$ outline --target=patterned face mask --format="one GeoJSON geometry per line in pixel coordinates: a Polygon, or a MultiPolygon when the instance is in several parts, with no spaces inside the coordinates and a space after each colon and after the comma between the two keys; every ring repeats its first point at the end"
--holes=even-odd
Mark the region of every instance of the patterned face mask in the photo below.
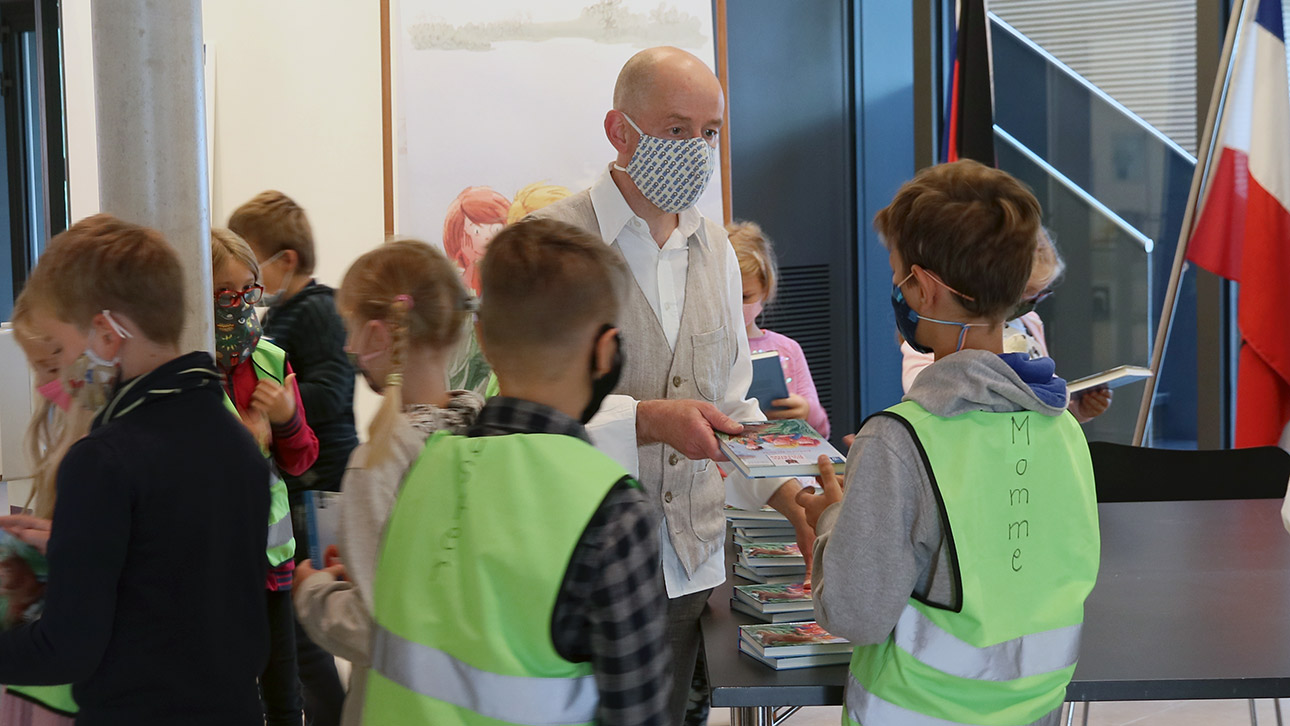
{"type": "Polygon", "coordinates": [[[231,370],[249,358],[261,339],[261,327],[252,305],[239,298],[234,306],[226,307],[215,305],[215,361],[222,370],[231,370]]]}
{"type": "MultiPolygon", "coordinates": [[[[65,384],[75,401],[88,410],[96,413],[107,405],[120,375],[120,353],[111,361],[102,358],[88,345],[84,352],[64,370],[65,384]]],[[[101,311],[106,321],[117,335],[123,340],[130,340],[133,336],[117,322],[108,310],[101,311]]]]}
{"type": "Polygon", "coordinates": [[[631,118],[624,114],[624,118],[640,135],[638,146],[626,168],[614,164],[614,169],[627,173],[644,197],[664,212],[671,214],[678,213],[694,205],[704,191],[716,167],[716,151],[704,138],[676,139],[664,139],[644,134],[631,118]]]}

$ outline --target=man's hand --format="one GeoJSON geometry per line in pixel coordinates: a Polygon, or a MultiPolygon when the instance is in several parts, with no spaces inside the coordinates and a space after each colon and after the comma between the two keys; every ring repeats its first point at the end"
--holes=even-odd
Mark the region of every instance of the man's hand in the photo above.
{"type": "Polygon", "coordinates": [[[807,524],[805,514],[797,499],[802,489],[796,479],[784,483],[770,498],[767,504],[785,516],[794,528],[796,541],[805,561],[806,571],[805,582],[809,583],[813,561],[813,547],[816,536],[813,527],[807,524]]]}
{"type": "Polygon", "coordinates": [[[803,508],[807,524],[814,531],[817,526],[820,516],[827,507],[843,499],[843,488],[842,483],[835,472],[832,463],[827,456],[821,455],[818,461],[820,469],[820,475],[817,480],[823,488],[823,492],[817,495],[808,490],[804,489],[796,495],[797,503],[803,508]]]}
{"type": "Polygon", "coordinates": [[[296,401],[293,384],[295,373],[288,375],[283,385],[268,379],[260,380],[252,397],[251,406],[265,415],[272,424],[279,425],[288,423],[296,413],[296,401]]]}
{"type": "Polygon", "coordinates": [[[810,411],[810,403],[803,397],[796,394],[790,394],[787,398],[775,400],[771,403],[775,408],[765,411],[767,418],[775,420],[792,419],[806,419],[810,411]]]}
{"type": "Polygon", "coordinates": [[[20,540],[34,547],[41,553],[45,555],[52,524],[50,520],[40,518],[30,515],[9,515],[0,517],[0,527],[7,531],[20,540]]]}
{"type": "Polygon", "coordinates": [[[724,414],[711,403],[684,399],[680,400],[654,400],[642,401],[638,404],[636,418],[638,444],[664,443],[678,450],[689,459],[723,461],[727,459],[719,450],[714,431],[738,435],[742,430],[742,426],[724,414]]]}
{"type": "Polygon", "coordinates": [[[1099,387],[1078,393],[1071,398],[1068,408],[1080,424],[1086,422],[1104,413],[1110,406],[1112,399],[1112,393],[1110,389],[1105,387],[1099,387]]]}

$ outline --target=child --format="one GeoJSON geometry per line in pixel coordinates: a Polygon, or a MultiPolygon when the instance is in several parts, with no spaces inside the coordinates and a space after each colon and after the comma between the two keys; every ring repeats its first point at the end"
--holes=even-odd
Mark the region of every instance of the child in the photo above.
{"type": "Polygon", "coordinates": [[[277,471],[297,476],[312,466],[318,455],[318,441],[306,420],[290,364],[280,348],[263,339],[253,306],[262,295],[257,259],[245,241],[227,229],[211,229],[211,241],[215,327],[215,361],[222,374],[227,401],[276,467],[271,482],[271,508],[269,522],[267,596],[270,639],[269,661],[260,681],[267,725],[300,724],[302,713],[296,657],[295,632],[290,596],[295,551],[287,489],[277,471]]]}
{"type": "Polygon", "coordinates": [[[779,353],[790,396],[786,399],[761,403],[768,419],[804,419],[827,439],[830,431],[827,413],[822,407],[805,357],[799,344],[790,338],[775,332],[759,328],[756,321],[765,304],[772,302],[776,294],[778,271],[772,244],[755,222],[728,224],[727,230],[739,264],[743,283],[743,309],[751,353],[774,351],[779,353]]]}
{"type": "MultiPolygon", "coordinates": [[[[353,413],[354,371],[344,352],[345,330],[335,306],[333,290],[311,279],[316,257],[311,227],[303,209],[280,191],[264,191],[237,209],[228,220],[228,227],[248,242],[259,262],[265,291],[261,303],[269,308],[264,321],[264,335],[285,352],[295,369],[300,398],[319,443],[317,462],[300,476],[285,475],[296,530],[304,531],[302,497],[305,490],[338,491],[348,458],[358,442],[353,413]]],[[[304,689],[306,711],[311,726],[331,726],[339,722],[344,692],[332,658],[297,629],[298,666],[304,689]]],[[[297,552],[296,559],[303,559],[303,552],[297,552]]]]}
{"type": "Polygon", "coordinates": [[[347,345],[363,375],[384,398],[370,429],[369,442],[356,449],[345,476],[338,548],[344,563],[316,572],[308,559],[298,567],[295,600],[301,625],[315,642],[353,665],[341,723],[357,726],[361,721],[370,664],[372,595],[380,539],[402,480],[424,446],[427,436],[442,429],[461,435],[474,422],[484,400],[469,391],[448,391],[445,387],[447,361],[460,340],[474,305],[455,268],[441,252],[417,240],[392,241],[360,257],[346,274],[337,300],[348,330],[347,345]]]}
{"type": "Polygon", "coordinates": [[[823,495],[798,495],[817,531],[813,588],[818,621],[830,632],[854,642],[843,723],[876,726],[914,722],[1012,725],[1056,723],[1076,661],[1084,601],[1095,581],[1099,558],[1099,538],[1092,468],[1083,433],[1066,410],[1065,382],[1053,376],[1052,359],[1003,352],[1003,324],[1020,301],[1032,265],[1041,209],[1032,194],[1008,174],[967,160],[924,169],[876,216],[875,225],[889,251],[894,283],[892,297],[900,332],[912,345],[933,349],[936,361],[919,376],[904,402],[868,420],[857,436],[847,461],[845,498],[835,475],[823,465],[823,495]]]}
{"type": "Polygon", "coordinates": [[[218,370],[208,353],[179,354],[179,340],[184,321],[183,273],[177,256],[157,232],[98,214],[76,224],[50,242],[22,294],[36,325],[60,350],[53,361],[77,404],[96,412],[90,433],[70,447],[57,469],[57,502],[47,544],[49,575],[43,618],[0,634],[0,682],[26,684],[71,683],[83,724],[263,724],[256,682],[269,650],[264,598],[268,466],[250,434],[224,408],[218,370]]]}
{"type": "MultiPolygon", "coordinates": [[[[1012,312],[1004,330],[1004,352],[1026,353],[1030,358],[1049,357],[1043,323],[1035,308],[1037,304],[1050,296],[1065,271],[1065,264],[1056,249],[1047,230],[1041,228],[1037,241],[1035,258],[1021,304],[1012,312]]],[[[1068,408],[1080,424],[1089,421],[1104,412],[1110,405],[1112,394],[1108,388],[1096,388],[1070,398],[1068,408]]],[[[933,362],[933,354],[916,352],[907,341],[901,341],[903,389],[908,392],[919,373],[933,362]]]]}
{"type": "Polygon", "coordinates": [[[584,426],[614,385],[622,362],[615,325],[624,276],[612,250],[596,237],[562,222],[522,221],[497,235],[481,263],[480,343],[499,380],[501,395],[489,400],[466,438],[441,432],[432,436],[400,488],[379,552],[374,587],[373,661],[364,713],[365,722],[385,725],[464,722],[664,724],[671,681],[665,633],[666,602],[658,561],[658,526],[638,485],[623,468],[591,446],[584,426]],[[428,656],[442,668],[406,668],[428,656]]]}
{"type": "MultiPolygon", "coordinates": [[[[63,388],[58,360],[61,351],[55,342],[35,328],[27,298],[19,297],[12,315],[15,334],[35,374],[36,389],[41,395],[27,430],[26,443],[32,467],[32,487],[24,505],[29,517],[1,518],[11,533],[43,542],[46,538],[56,499],[56,477],[59,464],[70,446],[88,433],[92,416],[83,406],[73,406],[70,394],[63,388]]],[[[0,722],[6,726],[71,726],[77,709],[69,685],[57,686],[9,686],[0,698],[0,722]]]]}

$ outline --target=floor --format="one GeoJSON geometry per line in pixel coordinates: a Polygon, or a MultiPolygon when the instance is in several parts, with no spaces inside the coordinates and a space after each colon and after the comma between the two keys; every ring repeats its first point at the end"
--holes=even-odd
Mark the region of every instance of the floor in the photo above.
{"type": "MultiPolygon", "coordinates": [[[[1247,726],[1250,722],[1248,701],[1221,701],[1156,701],[1095,703],[1089,713],[1088,726],[1247,726]]],[[[788,726],[837,726],[840,722],[840,707],[835,707],[803,708],[784,722],[788,726]]],[[[1261,700],[1257,702],[1258,723],[1264,726],[1276,724],[1273,701],[1261,700]]],[[[709,720],[709,726],[730,726],[730,717],[728,709],[714,709],[709,720]]],[[[1076,706],[1074,724],[1080,724],[1083,714],[1083,706],[1076,706]]],[[[1282,709],[1290,719],[1290,700],[1282,699],[1282,709]]]]}

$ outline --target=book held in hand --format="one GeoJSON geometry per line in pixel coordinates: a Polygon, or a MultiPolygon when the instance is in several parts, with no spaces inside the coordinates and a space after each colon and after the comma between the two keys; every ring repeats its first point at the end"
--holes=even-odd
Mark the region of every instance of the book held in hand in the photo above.
{"type": "Polygon", "coordinates": [[[1072,396],[1083,391],[1103,387],[1111,389],[1153,377],[1153,373],[1150,369],[1138,366],[1124,365],[1106,371],[1069,382],[1067,386],[1068,393],[1072,396]]]}
{"type": "Polygon", "coordinates": [[[46,557],[34,547],[22,541],[7,531],[0,530],[0,630],[7,630],[39,619],[42,615],[48,572],[46,557]]]}
{"type": "Polygon", "coordinates": [[[326,566],[325,554],[329,546],[337,544],[339,537],[341,492],[311,490],[304,492],[309,551],[312,566],[316,569],[321,569],[326,566]]]}
{"type": "Polygon", "coordinates": [[[796,419],[759,422],[742,422],[743,432],[735,435],[717,433],[719,446],[732,465],[748,478],[815,476],[819,474],[818,457],[824,455],[832,462],[836,473],[843,474],[845,459],[827,440],[805,421],[796,419]]]}
{"type": "Polygon", "coordinates": [[[773,401],[785,399],[789,394],[779,352],[771,350],[752,354],[751,358],[753,373],[753,378],[746,398],[755,398],[758,402],[760,409],[765,412],[777,410],[772,404],[773,401]]]}

